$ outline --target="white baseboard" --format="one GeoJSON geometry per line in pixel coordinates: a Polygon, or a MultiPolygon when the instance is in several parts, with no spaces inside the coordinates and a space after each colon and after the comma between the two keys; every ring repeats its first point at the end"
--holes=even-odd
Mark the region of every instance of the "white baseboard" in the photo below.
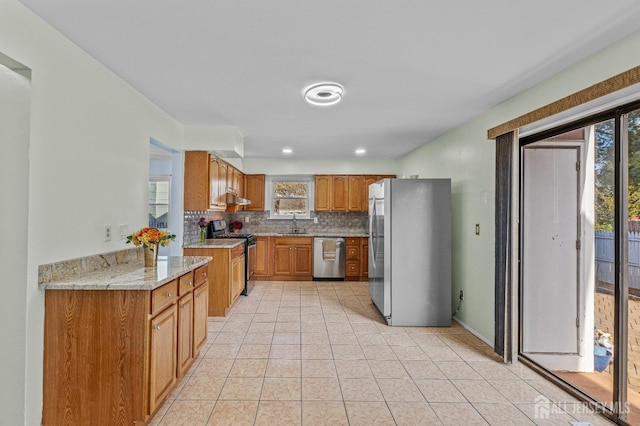
{"type": "Polygon", "coordinates": [[[459,319],[455,317],[451,318],[455,321],[472,334],[476,337],[484,342],[492,348],[494,348],[494,342],[491,341],[487,339],[471,327],[466,324],[459,319]]]}

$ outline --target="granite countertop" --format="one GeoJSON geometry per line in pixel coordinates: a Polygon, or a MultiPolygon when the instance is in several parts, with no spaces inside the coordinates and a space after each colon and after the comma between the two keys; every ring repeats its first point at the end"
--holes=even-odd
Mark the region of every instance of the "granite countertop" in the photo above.
{"type": "Polygon", "coordinates": [[[270,236],[293,237],[336,237],[366,237],[370,236],[366,233],[360,232],[353,232],[347,231],[343,232],[340,231],[336,232],[319,232],[297,233],[279,233],[257,232],[253,235],[260,236],[270,236]]]}
{"type": "Polygon", "coordinates": [[[197,242],[188,244],[183,246],[183,248],[234,248],[244,243],[246,239],[234,238],[229,239],[225,238],[223,239],[208,239],[203,243],[197,242]]]}
{"type": "Polygon", "coordinates": [[[157,267],[144,267],[142,263],[136,262],[119,264],[103,269],[89,272],[72,278],[55,280],[39,284],[39,288],[45,290],[152,290],[197,268],[210,262],[213,258],[206,256],[159,256],[157,267]]]}

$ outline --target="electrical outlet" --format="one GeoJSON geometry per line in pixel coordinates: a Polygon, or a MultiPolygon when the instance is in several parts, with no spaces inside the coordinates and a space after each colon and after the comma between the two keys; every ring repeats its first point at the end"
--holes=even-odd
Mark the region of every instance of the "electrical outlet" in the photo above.
{"type": "Polygon", "coordinates": [[[464,295],[463,290],[460,290],[459,297],[460,300],[463,300],[464,299],[464,295]]]}
{"type": "Polygon", "coordinates": [[[245,216],[245,223],[250,223],[250,216],[245,216]]]}
{"type": "Polygon", "coordinates": [[[476,224],[475,227],[475,233],[476,235],[480,235],[480,224],[476,224]]]}
{"type": "Polygon", "coordinates": [[[112,235],[112,228],[110,224],[104,226],[104,241],[106,242],[111,241],[112,235]]]}
{"type": "Polygon", "coordinates": [[[313,218],[313,223],[316,224],[318,223],[318,218],[316,217],[313,218]]]}

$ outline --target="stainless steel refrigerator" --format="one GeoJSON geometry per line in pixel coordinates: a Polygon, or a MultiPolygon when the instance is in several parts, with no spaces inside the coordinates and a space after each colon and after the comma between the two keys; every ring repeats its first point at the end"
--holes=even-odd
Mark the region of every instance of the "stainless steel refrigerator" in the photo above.
{"type": "Polygon", "coordinates": [[[384,179],[369,186],[369,288],[371,298],[390,326],[451,326],[451,179],[384,179]]]}

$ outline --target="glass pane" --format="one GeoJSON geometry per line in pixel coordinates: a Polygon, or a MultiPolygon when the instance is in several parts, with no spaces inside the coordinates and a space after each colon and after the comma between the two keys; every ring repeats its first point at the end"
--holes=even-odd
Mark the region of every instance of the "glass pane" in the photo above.
{"type": "Polygon", "coordinates": [[[288,215],[290,216],[294,214],[302,216],[308,214],[308,182],[273,182],[273,215],[288,215]]]}
{"type": "Polygon", "coordinates": [[[628,378],[627,385],[628,405],[621,407],[626,410],[628,422],[632,424],[640,424],[640,110],[635,110],[628,114],[628,143],[629,149],[628,154],[629,158],[628,171],[628,237],[629,241],[628,262],[628,277],[629,281],[628,292],[628,321],[626,325],[628,334],[628,357],[627,370],[628,378]]]}
{"type": "Polygon", "coordinates": [[[149,198],[149,218],[148,222],[150,227],[153,227],[165,229],[168,227],[169,211],[170,183],[169,181],[159,181],[155,180],[149,182],[149,190],[148,194],[149,198]]]}
{"type": "Polygon", "coordinates": [[[294,214],[302,216],[307,214],[307,199],[287,198],[283,198],[279,199],[274,199],[274,213],[278,215],[292,215],[294,214]]]}

